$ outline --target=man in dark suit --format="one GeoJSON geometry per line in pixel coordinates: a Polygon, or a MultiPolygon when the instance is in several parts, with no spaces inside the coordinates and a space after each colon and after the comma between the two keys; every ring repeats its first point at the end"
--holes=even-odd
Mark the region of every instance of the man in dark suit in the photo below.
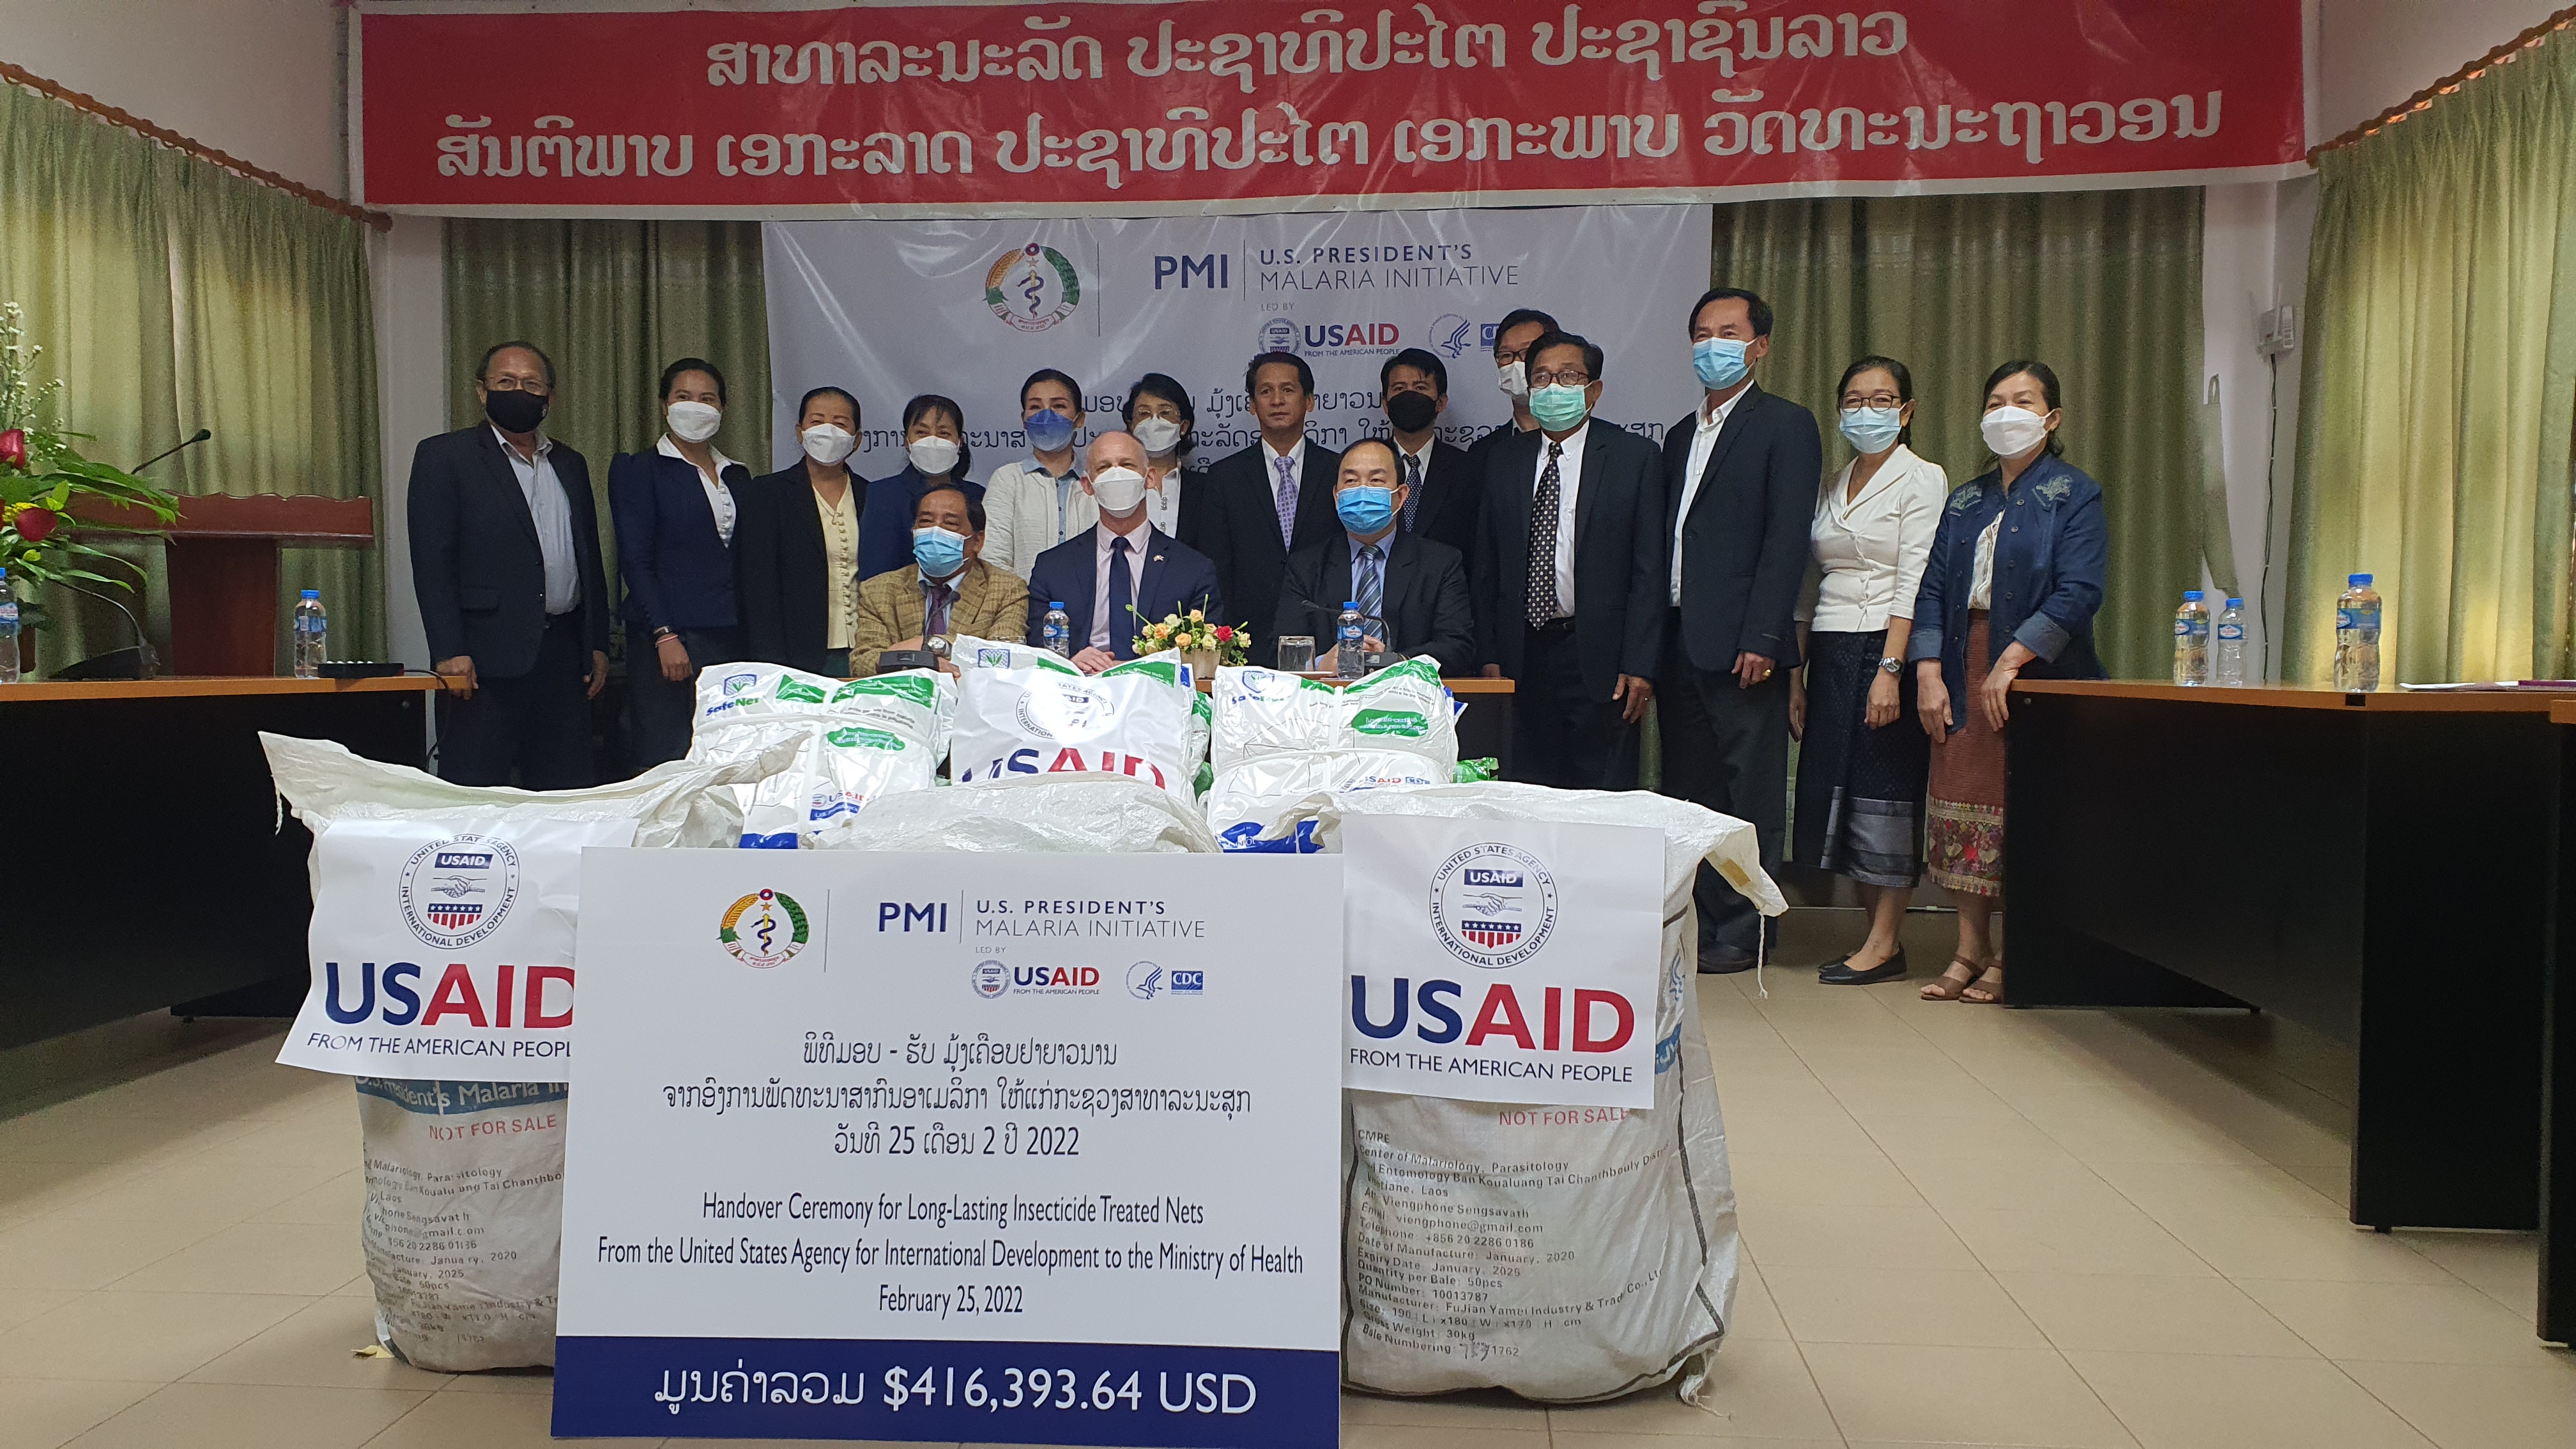
{"type": "Polygon", "coordinates": [[[1112,432],[1095,436],[1088,448],[1083,486],[1100,512],[1097,524],[1037,555],[1028,587],[1026,641],[1039,644],[1044,615],[1059,602],[1069,617],[1074,665],[1093,675],[1117,662],[1137,657],[1132,643],[1141,624],[1197,608],[1211,622],[1222,618],[1226,598],[1210,559],[1151,526],[1146,517],[1144,448],[1131,434],[1112,432]]]}
{"type": "Polygon", "coordinates": [[[1518,435],[1537,430],[1538,424],[1529,407],[1528,349],[1540,336],[1560,330],[1555,318],[1537,309],[1521,308],[1508,312],[1497,328],[1492,351],[1500,388],[1511,401],[1512,419],[1487,431],[1467,449],[1478,477],[1482,477],[1489,464],[1492,450],[1518,435]]]}
{"type": "Polygon", "coordinates": [[[1265,666],[1275,662],[1275,621],[1288,555],[1329,539],[1339,531],[1331,498],[1338,471],[1337,454],[1307,439],[1303,427],[1315,404],[1313,375],[1305,360],[1289,352],[1256,355],[1246,370],[1246,389],[1262,435],[1257,442],[1215,463],[1188,496],[1187,509],[1206,509],[1205,516],[1191,525],[1221,581],[1221,593],[1252,632],[1251,662],[1265,666]]]}
{"type": "MultiPolygon", "coordinates": [[[[1790,673],[1802,663],[1792,616],[1809,559],[1809,535],[1823,470],[1818,422],[1805,407],[1766,393],[1752,379],[1752,369],[1769,351],[1774,314],[1760,297],[1736,288],[1707,291],[1689,315],[1694,367],[1705,390],[1702,405],[1670,427],[1663,440],[1669,557],[1664,598],[1670,610],[1661,673],[1662,791],[1754,824],[1765,869],[1778,871],[1785,828],[1790,673]]],[[[1700,971],[1716,975],[1751,968],[1766,930],[1756,909],[1705,864],[1697,881],[1700,971]]]]}
{"type": "MultiPolygon", "coordinates": [[[[1342,452],[1334,499],[1343,531],[1326,541],[1300,550],[1289,557],[1273,633],[1309,635],[1322,645],[1333,639],[1342,603],[1355,600],[1359,613],[1382,621],[1384,631],[1368,646],[1409,656],[1430,655],[1445,675],[1464,675],[1477,663],[1471,600],[1463,556],[1443,542],[1401,530],[1400,521],[1409,504],[1409,487],[1400,481],[1396,448],[1370,437],[1342,452]]],[[[1316,667],[1332,668],[1325,658],[1316,667]]]]}
{"type": "Polygon", "coordinates": [[[555,382],[550,361],[532,344],[514,340],[487,349],[474,382],[487,421],[419,442],[408,488],[407,518],[415,591],[436,672],[451,682],[440,719],[439,772],[448,781],[475,786],[517,783],[529,789],[576,788],[596,783],[588,704],[606,682],[611,601],[604,583],[594,500],[583,455],[541,434],[555,382]]]}
{"type": "Polygon", "coordinates": [[[1491,451],[1476,565],[1470,572],[1484,673],[1515,679],[1513,779],[1568,788],[1624,789],[1636,784],[1636,725],[1651,700],[1664,623],[1662,468],[1651,442],[1589,415],[1601,392],[1602,350],[1577,335],[1550,332],[1528,348],[1531,406],[1539,427],[1508,439],[1491,451]]]}
{"type": "Polygon", "coordinates": [[[1481,502],[1481,473],[1474,471],[1466,451],[1437,440],[1436,425],[1449,406],[1446,366],[1436,354],[1419,348],[1400,351],[1381,367],[1382,406],[1386,409],[1399,467],[1399,481],[1408,489],[1401,517],[1401,533],[1439,541],[1465,555],[1472,549],[1481,502]]]}

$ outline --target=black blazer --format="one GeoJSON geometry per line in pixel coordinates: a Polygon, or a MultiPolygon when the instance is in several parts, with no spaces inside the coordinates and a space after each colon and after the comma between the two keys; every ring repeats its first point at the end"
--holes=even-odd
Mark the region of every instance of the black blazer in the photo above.
{"type": "MultiPolygon", "coordinates": [[[[1608,701],[1621,673],[1651,680],[1657,672],[1667,605],[1662,469],[1653,443],[1597,417],[1588,423],[1577,493],[1574,548],[1575,632],[1584,689],[1595,700],[1608,701]]],[[[1491,449],[1476,566],[1471,570],[1481,661],[1499,665],[1504,675],[1520,679],[1525,641],[1531,512],[1544,432],[1530,430],[1491,449]]]]}
{"type": "MultiPolygon", "coordinates": [[[[1388,552],[1381,612],[1388,631],[1387,646],[1406,655],[1431,653],[1445,676],[1472,674],[1478,661],[1473,609],[1463,555],[1446,544],[1430,538],[1396,532],[1384,539],[1388,552]]],[[[1346,532],[1289,557],[1273,635],[1302,634],[1315,638],[1318,656],[1332,646],[1342,604],[1352,597],[1354,549],[1346,532]]],[[[1255,655],[1251,662],[1266,665],[1271,662],[1255,655]]]]}
{"type": "Polygon", "coordinates": [[[1266,456],[1259,441],[1214,463],[1199,486],[1185,495],[1184,514],[1201,550],[1212,563],[1235,619],[1250,626],[1254,661],[1275,658],[1274,624],[1289,554],[1342,534],[1332,498],[1340,455],[1310,438],[1306,442],[1291,547],[1282,545],[1266,456]]]}
{"type": "Polygon", "coordinates": [[[1678,520],[1682,547],[1681,642],[1691,664],[1702,671],[1733,672],[1738,653],[1757,653],[1784,670],[1801,664],[1793,616],[1810,557],[1810,532],[1823,476],[1819,424],[1808,409],[1752,384],[1733,406],[1711,452],[1686,520],[1679,520],[1698,409],[1668,428],[1662,442],[1667,513],[1660,535],[1668,549],[1678,520]]]}
{"type": "Polygon", "coordinates": [[[1410,534],[1445,544],[1463,556],[1471,553],[1482,508],[1482,470],[1476,467],[1466,451],[1435,440],[1427,464],[1423,498],[1419,504],[1410,534]]]}
{"type": "MultiPolygon", "coordinates": [[[[736,571],[736,598],[749,658],[818,673],[826,672],[829,584],[827,554],[823,528],[805,463],[801,457],[792,468],[755,479],[739,500],[733,549],[736,571]]],[[[854,512],[864,515],[868,480],[850,474],[854,512]]]]}
{"type": "MultiPolygon", "coordinates": [[[[624,613],[629,628],[639,631],[732,628],[739,623],[731,549],[718,531],[698,468],[685,460],[650,451],[618,455],[611,464],[609,496],[627,594],[624,613]]],[[[733,494],[738,528],[742,503],[754,480],[738,462],[724,470],[722,478],[733,494]]]]}
{"type": "MultiPolygon", "coordinates": [[[[1196,608],[1212,621],[1222,619],[1225,601],[1215,568],[1205,556],[1149,525],[1137,535],[1143,555],[1135,608],[1147,623],[1196,608]]],[[[1061,600],[1069,618],[1072,653],[1089,647],[1094,596],[1097,589],[1096,525],[1039,554],[1028,585],[1027,644],[1039,644],[1044,616],[1051,602],[1061,600]]],[[[1136,619],[1111,626],[1109,651],[1118,659],[1132,659],[1136,619]]]]}
{"type": "MultiPolygon", "coordinates": [[[[522,678],[533,667],[545,625],[543,558],[532,513],[497,434],[487,422],[425,439],[417,445],[405,505],[415,589],[432,661],[470,655],[481,678],[522,678]]],[[[570,505],[584,639],[592,652],[607,650],[612,602],[604,580],[596,508],[583,455],[557,441],[545,455],[570,505]]]]}

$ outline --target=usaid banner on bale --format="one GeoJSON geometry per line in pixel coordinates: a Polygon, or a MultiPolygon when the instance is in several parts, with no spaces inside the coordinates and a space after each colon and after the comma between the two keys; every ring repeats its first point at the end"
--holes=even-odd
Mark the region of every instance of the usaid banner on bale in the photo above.
{"type": "Polygon", "coordinates": [[[1246,899],[1246,863],[1219,856],[609,850],[585,858],[581,958],[618,964],[590,983],[583,1006],[588,1041],[572,1082],[584,1108],[568,1125],[553,1430],[559,1435],[908,1440],[1159,1446],[1329,1446],[1338,1429],[1340,1079],[1335,1064],[1341,861],[1319,856],[1262,861],[1259,901],[1246,899]]]}
{"type": "Polygon", "coordinates": [[[1135,381],[1147,371],[1168,374],[1189,391],[1196,414],[1184,463],[1197,469],[1258,439],[1243,384],[1249,358],[1278,350],[1303,357],[1317,383],[1308,436],[1332,450],[1386,431],[1380,369],[1401,350],[1423,349],[1446,368],[1449,404],[1436,433],[1459,446],[1512,416],[1491,357],[1499,321],[1517,307],[1541,308],[1606,352],[1599,416],[1655,438],[1702,397],[1689,360],[1688,309],[1708,283],[1712,211],[1702,204],[1460,210],[1131,219],[780,222],[763,226],[776,457],[798,456],[797,411],[805,390],[827,384],[854,390],[863,406],[861,445],[850,466],[876,478],[904,468],[901,409],[912,395],[935,392],[960,402],[975,479],[1029,451],[1017,389],[1032,371],[1056,367],[1079,381],[1088,422],[1076,442],[1124,425],[1119,412],[1135,381]]]}
{"type": "Polygon", "coordinates": [[[1631,827],[1354,814],[1343,824],[1347,978],[1343,1081],[1347,1088],[1523,1104],[1652,1107],[1657,1059],[1655,1032],[1660,950],[1663,837],[1659,831],[1631,827]]]}
{"type": "Polygon", "coordinates": [[[346,818],[333,821],[316,840],[315,908],[310,927],[311,986],[278,1061],[318,1071],[365,1076],[517,1082],[564,1082],[572,1056],[574,951],[581,852],[587,847],[630,845],[637,827],[634,818],[528,820],[485,832],[457,823],[346,818]]]}

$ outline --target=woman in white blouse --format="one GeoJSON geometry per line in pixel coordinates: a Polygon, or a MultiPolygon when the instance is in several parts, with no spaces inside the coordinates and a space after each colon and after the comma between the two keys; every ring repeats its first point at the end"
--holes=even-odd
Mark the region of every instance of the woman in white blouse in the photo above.
{"type": "Polygon", "coordinates": [[[1852,953],[1819,969],[1825,984],[1863,984],[1900,978],[1908,970],[1898,931],[1921,869],[1921,820],[1928,768],[1929,740],[1914,724],[1914,682],[1904,660],[1914,603],[1948,490],[1944,469],[1914,454],[1906,444],[1915,404],[1909,372],[1900,361],[1870,355],[1849,365],[1839,388],[1839,430],[1857,454],[1821,491],[1811,528],[1811,600],[1800,612],[1807,632],[1803,689],[1793,689],[1792,714],[1801,742],[1791,860],[1851,878],[1869,912],[1869,935],[1852,953]]]}

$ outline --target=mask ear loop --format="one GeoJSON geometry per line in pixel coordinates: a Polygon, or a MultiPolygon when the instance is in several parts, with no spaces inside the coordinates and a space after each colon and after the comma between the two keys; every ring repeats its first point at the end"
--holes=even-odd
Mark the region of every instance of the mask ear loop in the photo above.
{"type": "Polygon", "coordinates": [[[1767,987],[1764,983],[1764,970],[1767,953],[1767,930],[1757,927],[1757,995],[1759,999],[1769,1000],[1767,987]]]}

